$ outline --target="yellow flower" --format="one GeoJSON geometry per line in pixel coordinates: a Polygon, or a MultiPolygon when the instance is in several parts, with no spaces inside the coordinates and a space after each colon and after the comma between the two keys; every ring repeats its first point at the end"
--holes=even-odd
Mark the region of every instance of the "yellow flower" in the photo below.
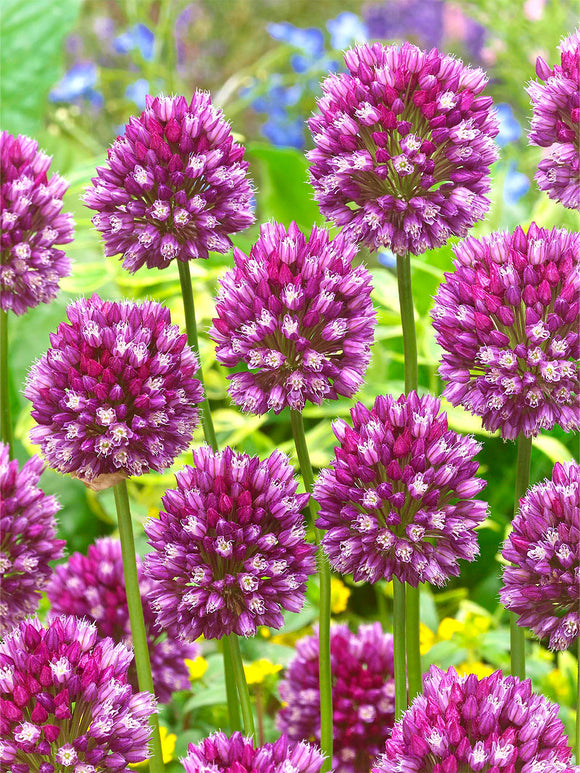
{"type": "Polygon", "coordinates": [[[465,624],[453,618],[446,617],[440,622],[437,633],[438,638],[442,640],[451,640],[456,632],[463,631],[465,624]]]}
{"type": "Polygon", "coordinates": [[[475,629],[478,634],[482,634],[487,632],[490,628],[491,622],[490,618],[482,615],[477,614],[469,613],[464,624],[471,629],[475,629]]]}
{"type": "Polygon", "coordinates": [[[193,660],[186,658],[185,663],[189,670],[189,677],[191,682],[199,680],[203,677],[208,667],[208,661],[200,655],[193,660]]]}
{"type": "Polygon", "coordinates": [[[479,680],[492,674],[494,670],[491,666],[480,661],[476,661],[474,662],[465,662],[459,665],[456,670],[460,676],[465,676],[471,674],[475,674],[479,680]]]}
{"type": "Polygon", "coordinates": [[[333,577],[331,579],[331,610],[333,614],[339,614],[346,610],[351,591],[339,578],[333,577]]]}
{"type": "Polygon", "coordinates": [[[556,668],[549,672],[547,676],[547,682],[554,691],[558,698],[559,703],[564,704],[568,704],[572,699],[569,681],[567,680],[565,676],[559,668],[556,668]]]}
{"type": "Polygon", "coordinates": [[[436,636],[430,628],[421,622],[420,625],[420,654],[423,655],[427,654],[434,644],[436,640],[436,636]]]}
{"type": "Polygon", "coordinates": [[[244,670],[248,684],[261,684],[265,679],[267,677],[275,674],[282,670],[282,665],[273,663],[266,659],[260,659],[249,664],[244,664],[244,670]]]}
{"type": "Polygon", "coordinates": [[[259,626],[258,628],[258,632],[263,638],[267,639],[271,638],[272,635],[269,628],[266,626],[259,626]]]}
{"type": "MultiPolygon", "coordinates": [[[[173,758],[176,742],[176,734],[170,733],[166,727],[161,725],[159,729],[160,731],[160,736],[162,751],[163,763],[168,764],[173,758]]],[[[140,761],[142,762],[130,764],[130,768],[139,768],[144,767],[149,764],[147,760],[140,761]]]]}

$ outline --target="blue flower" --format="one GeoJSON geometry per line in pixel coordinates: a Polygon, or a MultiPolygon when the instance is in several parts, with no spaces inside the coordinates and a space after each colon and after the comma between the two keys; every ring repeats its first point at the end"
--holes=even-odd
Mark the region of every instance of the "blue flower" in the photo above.
{"type": "Polygon", "coordinates": [[[514,205],[526,194],[530,187],[530,180],[526,175],[518,171],[515,161],[511,161],[506,174],[504,182],[503,197],[505,204],[509,206],[514,205]]]}
{"type": "Polygon", "coordinates": [[[149,92],[149,84],[147,80],[140,78],[127,86],[125,93],[125,97],[133,102],[142,110],[144,110],[146,106],[145,99],[149,92]]]}
{"type": "Polygon", "coordinates": [[[271,118],[260,128],[262,133],[273,145],[281,147],[294,147],[299,149],[303,148],[305,143],[304,130],[304,122],[301,118],[291,121],[278,121],[271,118]]]}
{"type": "Polygon", "coordinates": [[[383,249],[378,252],[377,256],[379,264],[386,268],[392,269],[396,268],[397,260],[396,255],[391,251],[387,249],[383,249]]]}
{"type": "Polygon", "coordinates": [[[517,140],[521,134],[522,130],[520,125],[514,115],[512,107],[506,103],[501,103],[496,106],[499,123],[499,132],[496,138],[497,144],[502,147],[517,140]]]}
{"type": "Polygon", "coordinates": [[[321,30],[316,28],[309,28],[305,29],[297,27],[288,22],[272,23],[267,26],[268,32],[272,38],[288,44],[300,49],[305,53],[315,57],[321,56],[324,51],[324,36],[321,30]]]}
{"type": "Polygon", "coordinates": [[[116,52],[122,54],[127,54],[136,48],[138,48],[144,61],[151,61],[153,58],[155,37],[153,32],[144,24],[138,23],[126,32],[116,37],[113,43],[113,47],[116,52]]]}
{"type": "Polygon", "coordinates": [[[341,50],[346,48],[353,43],[363,43],[368,41],[368,34],[367,27],[357,15],[351,12],[343,12],[334,19],[328,21],[326,26],[331,36],[331,44],[334,49],[341,50]]]}
{"type": "Polygon", "coordinates": [[[70,102],[80,97],[89,96],[97,81],[97,68],[94,62],[86,62],[74,65],[53,88],[49,94],[49,100],[53,102],[70,102]]]}

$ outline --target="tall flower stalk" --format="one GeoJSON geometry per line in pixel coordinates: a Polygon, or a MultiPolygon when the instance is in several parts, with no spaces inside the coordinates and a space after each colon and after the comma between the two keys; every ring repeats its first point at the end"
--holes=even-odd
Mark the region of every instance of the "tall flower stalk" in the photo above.
{"type": "Polygon", "coordinates": [[[7,445],[11,451],[13,442],[12,433],[12,424],[10,406],[10,387],[8,353],[8,312],[0,309],[0,437],[1,441],[7,445]]]}

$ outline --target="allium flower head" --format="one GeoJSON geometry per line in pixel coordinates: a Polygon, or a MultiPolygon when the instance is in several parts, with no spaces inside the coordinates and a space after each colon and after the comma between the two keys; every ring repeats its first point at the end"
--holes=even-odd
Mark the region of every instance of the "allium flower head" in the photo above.
{"type": "Polygon", "coordinates": [[[45,629],[36,618],[23,621],[0,644],[0,770],[4,773],[49,773],[65,770],[77,773],[97,773],[104,770],[113,773],[129,773],[128,764],[142,761],[148,757],[147,745],[150,733],[148,719],[155,710],[153,695],[143,692],[135,693],[127,680],[127,672],[133,656],[123,643],[115,645],[111,638],[99,639],[95,625],[71,616],[54,619],[45,629]]]}
{"type": "MultiPolygon", "coordinates": [[[[333,766],[334,773],[368,773],[371,764],[383,749],[394,722],[394,686],[393,637],[383,632],[380,623],[360,626],[356,634],[350,632],[347,625],[331,626],[330,643],[332,676],[334,757],[333,766]]],[[[278,726],[292,740],[320,739],[319,642],[317,632],[298,641],[296,645],[296,654],[288,667],[285,678],[280,685],[280,694],[284,704],[278,716],[278,726]]]]}
{"type": "MultiPolygon", "coordinates": [[[[79,553],[72,554],[66,563],[57,566],[47,588],[47,593],[53,614],[71,614],[95,621],[100,637],[110,636],[116,643],[122,641],[131,646],[132,642],[123,568],[120,540],[105,537],[99,539],[89,548],[86,556],[79,553]]],[[[165,638],[156,623],[151,601],[154,596],[154,584],[144,576],[139,557],[137,561],[140,587],[155,693],[161,703],[169,703],[173,691],[190,689],[189,672],[184,659],[194,659],[199,653],[198,645],[185,643],[172,637],[165,638]]],[[[130,671],[131,684],[137,688],[136,673],[132,667],[130,671]]]]}
{"type": "Polygon", "coordinates": [[[93,488],[105,488],[127,477],[169,467],[177,454],[187,448],[198,420],[198,404],[203,398],[201,383],[192,376],[198,369],[198,362],[176,325],[171,325],[169,310],[158,303],[108,302],[95,295],[90,299],[81,299],[69,305],[67,312],[69,323],[62,323],[50,338],[52,346],[31,369],[24,394],[33,402],[32,416],[38,424],[30,433],[32,441],[41,445],[42,451],[51,466],[62,473],[70,473],[93,488]]]}
{"type": "Polygon", "coordinates": [[[346,73],[330,75],[322,84],[323,96],[318,103],[319,113],[309,120],[315,147],[308,155],[311,165],[310,176],[322,213],[342,229],[348,238],[373,250],[386,246],[398,254],[420,254],[431,248],[443,245],[451,235],[462,236],[488,211],[489,201],[485,196],[490,186],[489,167],[498,155],[493,139],[499,131],[491,98],[481,95],[487,81],[484,71],[467,67],[460,61],[433,49],[426,53],[410,43],[385,47],[380,43],[360,45],[345,53],[346,73]]]}
{"type": "Polygon", "coordinates": [[[532,692],[531,680],[522,681],[512,676],[504,677],[500,670],[480,680],[474,674],[460,677],[452,667],[445,673],[433,665],[424,678],[424,692],[414,700],[409,710],[404,713],[385,746],[385,752],[372,769],[372,773],[399,773],[410,771],[424,773],[457,773],[470,771],[485,773],[575,773],[576,767],[571,764],[571,753],[564,727],[558,716],[559,706],[532,692]]]}
{"type": "Polygon", "coordinates": [[[267,743],[255,749],[252,739],[243,737],[238,731],[228,738],[223,732],[217,732],[196,745],[189,744],[187,756],[182,760],[186,773],[251,773],[319,773],[324,758],[320,750],[306,743],[290,744],[285,736],[280,737],[275,743],[267,743]]]}
{"type": "Polygon", "coordinates": [[[55,515],[60,508],[55,497],[44,493],[37,484],[45,465],[38,456],[31,457],[20,470],[17,459],[10,461],[8,445],[0,443],[0,636],[4,634],[25,616],[36,611],[44,588],[51,573],[49,562],[61,557],[65,542],[56,538],[56,526],[55,515]]]}
{"type": "Polygon", "coordinates": [[[304,602],[307,577],[315,571],[314,547],[305,541],[301,510],[308,501],[308,494],[296,494],[297,483],[287,457],[277,451],[264,460],[235,452],[228,448],[216,454],[207,445],[193,450],[194,467],[186,467],[176,475],[177,489],[167,491],[162,500],[165,508],[158,519],[149,519],[145,528],[153,549],[145,558],[146,573],[159,583],[154,604],[160,628],[194,641],[202,634],[207,638],[220,638],[233,632],[245,636],[255,635],[258,625],[280,628],[283,624],[281,608],[296,612],[301,610],[304,602]]]}
{"type": "Polygon", "coordinates": [[[478,239],[469,237],[455,247],[454,272],[445,274],[445,282],[440,285],[432,313],[438,343],[444,350],[439,371],[443,380],[448,382],[443,395],[454,405],[461,405],[482,418],[484,427],[491,431],[500,430],[502,438],[515,439],[520,432],[529,438],[558,424],[567,432],[580,426],[579,398],[580,390],[577,362],[580,355],[579,337],[580,235],[560,229],[545,230],[532,223],[526,235],[519,226],[512,235],[501,231],[478,239]]]}
{"type": "Polygon", "coordinates": [[[552,68],[539,56],[537,60],[536,73],[543,83],[532,81],[527,89],[532,101],[533,113],[529,137],[531,144],[550,149],[548,155],[540,163],[535,177],[541,190],[546,191],[549,197],[569,208],[580,210],[580,29],[560,42],[561,62],[552,68]]]}
{"type": "Polygon", "coordinates": [[[357,249],[341,236],[331,240],[326,230],[314,227],[309,237],[302,234],[294,222],[288,229],[276,222],[262,225],[260,236],[248,257],[234,248],[235,267],[222,278],[216,306],[218,317],[214,320],[210,335],[216,342],[217,359],[223,364],[232,367],[243,363],[248,369],[230,376],[232,383],[228,391],[235,403],[250,413],[262,414],[271,409],[277,414],[286,407],[302,411],[307,401],[319,405],[326,399],[336,399],[339,395],[351,397],[361,385],[369,361],[375,321],[371,298],[371,276],[365,267],[351,265],[357,249]]]}
{"type": "Polygon", "coordinates": [[[475,456],[482,446],[473,439],[448,430],[446,413],[438,414],[441,401],[430,395],[419,397],[412,391],[396,400],[390,396],[378,396],[371,411],[358,402],[351,410],[352,426],[339,419],[332,425],[339,442],[330,469],[321,470],[312,495],[320,505],[317,527],[328,530],[322,541],[332,566],[343,574],[353,573],[354,580],[370,582],[396,577],[416,587],[420,581],[442,586],[449,577],[459,575],[458,559],[473,560],[479,551],[475,529],[486,517],[486,503],[472,498],[484,488],[486,482],[474,476],[479,466],[475,456]]]}
{"type": "Polygon", "coordinates": [[[252,189],[247,177],[248,163],[243,160],[245,148],[234,141],[231,130],[220,109],[212,105],[209,93],[196,90],[190,103],[183,97],[146,97],[146,110],[138,117],[131,117],[123,135],[117,138],[109,151],[107,166],[99,167],[85,198],[85,205],[98,212],[91,221],[104,236],[106,256],[121,254],[125,268],[133,273],[142,266],[165,268],[175,259],[183,261],[208,257],[208,251],[226,253],[232,244],[229,235],[245,229],[255,221],[251,206],[252,189]]]}
{"type": "Polygon", "coordinates": [[[554,467],[552,480],[546,480],[530,488],[520,502],[519,511],[512,523],[513,528],[504,545],[503,557],[515,565],[504,567],[504,586],[500,592],[502,603],[519,616],[518,624],[531,628],[540,639],[549,638],[549,647],[554,650],[565,650],[571,646],[580,633],[580,466],[574,463],[558,464],[554,467]]]}
{"type": "Polygon", "coordinates": [[[48,303],[57,296],[59,280],[71,273],[71,266],[63,251],[56,246],[71,242],[73,238],[73,221],[71,214],[61,214],[63,196],[69,184],[56,173],[48,179],[51,157],[38,150],[38,142],[23,135],[15,137],[4,130],[0,135],[0,310],[22,314],[42,302],[48,303]]]}

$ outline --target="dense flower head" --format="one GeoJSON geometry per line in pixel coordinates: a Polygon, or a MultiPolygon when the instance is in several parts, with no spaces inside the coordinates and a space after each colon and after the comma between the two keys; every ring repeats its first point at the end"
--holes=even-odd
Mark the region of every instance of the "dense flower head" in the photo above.
{"type": "Polygon", "coordinates": [[[99,167],[85,198],[85,205],[98,212],[91,221],[104,236],[106,256],[121,254],[125,268],[133,272],[143,266],[165,268],[175,259],[183,261],[208,257],[208,251],[224,253],[231,249],[230,235],[248,227],[254,220],[251,204],[253,193],[247,174],[248,163],[243,160],[245,148],[234,141],[231,130],[220,109],[212,105],[209,93],[196,90],[190,103],[183,97],[147,97],[145,110],[139,117],[131,117],[122,136],[118,137],[109,151],[107,166],[99,167]]]}
{"type": "Polygon", "coordinates": [[[347,237],[374,250],[387,246],[397,254],[421,253],[444,244],[451,235],[462,236],[488,211],[489,202],[485,195],[490,187],[489,166],[498,157],[494,141],[498,128],[491,98],[481,95],[487,81],[483,70],[466,67],[462,62],[435,49],[426,52],[409,43],[399,46],[375,43],[358,46],[344,53],[348,73],[332,74],[322,83],[323,97],[318,101],[319,113],[309,120],[315,147],[308,155],[311,165],[311,179],[322,214],[342,228],[347,237]]]}
{"type": "MultiPolygon", "coordinates": [[[[104,536],[89,546],[87,556],[77,552],[71,555],[66,563],[57,566],[47,588],[47,594],[53,614],[71,614],[95,621],[100,637],[110,636],[115,642],[124,641],[128,646],[132,643],[120,541],[104,536]]],[[[185,643],[172,637],[165,637],[157,625],[151,603],[155,590],[152,581],[143,576],[141,561],[137,556],[138,575],[155,692],[161,704],[169,702],[173,691],[190,689],[189,672],[184,659],[194,659],[199,653],[198,645],[185,643]]],[[[136,673],[132,667],[130,673],[132,685],[137,686],[136,673]]]]}
{"type": "Polygon", "coordinates": [[[169,310],[157,302],[108,302],[93,294],[91,299],[80,299],[67,307],[68,324],[64,321],[50,337],[51,347],[31,369],[24,394],[32,401],[32,415],[38,425],[29,433],[32,441],[41,445],[42,451],[51,466],[62,473],[71,473],[93,488],[105,488],[123,478],[169,467],[179,452],[187,448],[198,421],[198,404],[204,399],[201,383],[192,376],[199,368],[197,359],[176,326],[171,324],[169,310]]]}
{"type": "Polygon", "coordinates": [[[281,608],[296,612],[300,611],[304,602],[307,577],[315,571],[314,547],[306,542],[301,511],[309,499],[308,494],[296,494],[297,482],[287,457],[277,450],[264,460],[227,449],[215,454],[207,445],[193,450],[194,466],[185,468],[176,475],[177,489],[167,491],[162,500],[165,508],[158,518],[149,519],[145,528],[153,549],[145,558],[146,573],[158,583],[154,605],[160,627],[172,634],[194,640],[202,634],[207,638],[220,638],[233,632],[245,636],[255,635],[258,625],[280,628],[283,624],[281,608]]]}
{"type": "Polygon", "coordinates": [[[33,456],[20,468],[17,460],[10,460],[8,445],[0,443],[0,636],[4,634],[25,616],[36,611],[44,588],[51,573],[49,562],[61,557],[65,542],[56,538],[56,525],[55,516],[60,507],[56,498],[43,492],[38,485],[44,465],[39,456],[33,456]]]}
{"type": "Polygon", "coordinates": [[[459,676],[453,667],[445,673],[433,665],[424,677],[424,694],[418,696],[393,729],[391,737],[386,743],[385,752],[372,769],[372,773],[461,773],[469,771],[485,773],[574,773],[576,769],[571,763],[571,753],[564,727],[558,716],[559,707],[540,695],[533,693],[530,680],[521,681],[515,676],[504,677],[501,670],[479,680],[476,675],[459,676]]]}
{"type": "Polygon", "coordinates": [[[240,732],[235,732],[230,738],[220,731],[196,744],[189,744],[187,756],[181,760],[187,773],[270,773],[319,773],[324,759],[319,749],[306,743],[291,744],[285,736],[281,736],[276,742],[254,747],[253,739],[243,737],[240,732]]]}
{"type": "Polygon", "coordinates": [[[549,638],[549,647],[554,650],[565,650],[571,646],[580,633],[580,467],[577,463],[558,464],[554,467],[552,480],[546,480],[530,488],[520,502],[519,511],[512,523],[513,528],[503,547],[503,557],[514,565],[505,566],[503,578],[504,585],[500,592],[502,603],[519,616],[518,624],[532,629],[539,638],[549,638]]]}
{"type": "Polygon", "coordinates": [[[580,29],[561,41],[561,63],[550,68],[541,56],[537,58],[536,73],[542,82],[532,81],[527,89],[532,101],[533,113],[529,138],[532,144],[549,149],[546,157],[540,162],[536,177],[540,189],[546,191],[549,197],[560,202],[566,207],[580,210],[580,29]]]}
{"type": "Polygon", "coordinates": [[[57,174],[48,177],[51,157],[38,150],[38,142],[24,135],[14,136],[3,130],[0,134],[0,310],[22,314],[42,302],[47,303],[57,297],[59,280],[71,273],[71,265],[63,251],[56,246],[72,242],[74,229],[72,215],[61,213],[64,195],[69,184],[57,174]]]}
{"type": "Polygon", "coordinates": [[[370,410],[359,402],[351,409],[352,427],[345,420],[338,420],[332,425],[339,442],[330,468],[322,470],[316,482],[313,496],[320,505],[317,527],[328,530],[321,541],[333,567],[343,574],[352,573],[355,581],[374,582],[395,577],[416,587],[420,581],[442,586],[449,577],[459,575],[458,559],[473,560],[479,551],[475,529],[486,517],[486,503],[472,498],[484,488],[486,482],[475,476],[479,464],[474,458],[482,446],[472,438],[449,430],[446,413],[439,414],[440,400],[430,395],[420,396],[412,392],[395,400],[391,395],[378,397],[370,410]]]}
{"type": "Polygon", "coordinates": [[[375,321],[371,298],[371,276],[365,267],[351,265],[357,249],[341,236],[331,240],[326,229],[314,227],[309,237],[305,236],[294,222],[288,228],[276,223],[262,225],[259,238],[248,256],[234,248],[235,267],[222,278],[216,306],[217,315],[209,335],[216,341],[217,358],[223,364],[231,367],[243,364],[248,369],[231,375],[230,397],[246,411],[260,415],[272,409],[276,414],[288,407],[302,411],[307,401],[319,405],[326,399],[336,399],[339,395],[351,397],[361,385],[369,361],[375,321]]]}
{"type": "Polygon", "coordinates": [[[133,656],[124,644],[115,644],[110,638],[100,639],[94,624],[69,616],[53,619],[45,629],[36,617],[23,621],[0,643],[0,769],[3,773],[58,773],[65,770],[71,773],[129,773],[128,764],[142,761],[148,757],[149,719],[155,708],[153,695],[144,692],[136,693],[126,679],[133,656]]]}
{"type": "MultiPolygon", "coordinates": [[[[383,632],[379,622],[368,625],[361,625],[356,633],[352,633],[346,625],[331,626],[330,643],[332,678],[333,725],[334,750],[333,769],[336,773],[368,773],[371,764],[381,751],[394,723],[394,684],[393,637],[383,632]]],[[[292,740],[320,739],[319,640],[317,632],[297,641],[295,656],[288,666],[285,678],[280,685],[280,694],[284,704],[278,716],[278,726],[292,740]]]]}
{"type": "Polygon", "coordinates": [[[442,379],[447,382],[443,395],[454,405],[461,405],[482,418],[484,427],[491,431],[500,430],[502,438],[515,439],[520,432],[529,438],[558,424],[566,431],[577,429],[580,423],[579,402],[580,388],[577,361],[580,355],[579,337],[580,235],[561,229],[545,230],[532,223],[527,234],[519,227],[511,234],[499,232],[478,239],[470,237],[455,247],[454,272],[445,274],[445,281],[440,285],[432,313],[437,340],[444,351],[439,371],[442,379]]]}

